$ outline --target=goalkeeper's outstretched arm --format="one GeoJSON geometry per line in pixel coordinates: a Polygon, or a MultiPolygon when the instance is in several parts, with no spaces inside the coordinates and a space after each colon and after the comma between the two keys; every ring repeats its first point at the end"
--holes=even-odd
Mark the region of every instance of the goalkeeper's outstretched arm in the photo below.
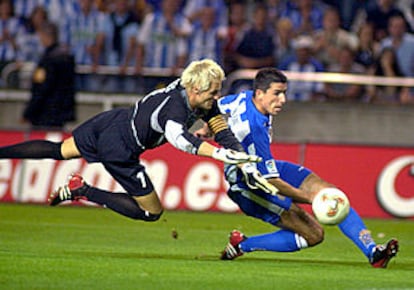
{"type": "Polygon", "coordinates": [[[180,123],[170,120],[166,122],[165,131],[165,136],[169,143],[178,149],[192,154],[210,157],[230,164],[236,164],[248,162],[258,162],[262,159],[255,155],[249,155],[244,152],[241,146],[232,134],[231,135],[237,144],[239,144],[241,151],[224,148],[219,148],[209,143],[198,138],[192,134],[180,123]]]}

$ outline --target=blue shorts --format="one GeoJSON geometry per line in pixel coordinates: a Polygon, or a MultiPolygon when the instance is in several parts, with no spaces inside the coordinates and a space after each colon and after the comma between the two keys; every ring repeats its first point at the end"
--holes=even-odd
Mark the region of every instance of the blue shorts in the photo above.
{"type": "Polygon", "coordinates": [[[73,135],[76,145],[84,159],[91,163],[96,162],[100,162],[116,181],[132,196],[142,196],[151,193],[154,189],[153,185],[145,171],[145,168],[139,162],[139,155],[143,152],[136,144],[131,133],[130,120],[129,115],[131,110],[127,109],[115,109],[98,114],[79,126],[73,131],[73,135]]]}
{"type": "Polygon", "coordinates": [[[297,164],[286,161],[278,160],[276,160],[276,166],[279,172],[280,176],[281,179],[288,183],[292,186],[296,188],[299,188],[302,183],[307,176],[312,173],[312,171],[305,167],[297,164]]]}
{"type": "MultiPolygon", "coordinates": [[[[240,208],[245,214],[262,220],[273,225],[277,225],[278,222],[283,211],[289,210],[293,200],[291,198],[280,195],[273,196],[260,190],[251,190],[243,183],[239,183],[231,185],[228,191],[229,196],[240,208]]],[[[299,188],[299,187],[303,181],[311,172],[310,170],[302,166],[286,161],[276,161],[276,165],[280,174],[280,178],[282,179],[294,187],[299,188]]]]}

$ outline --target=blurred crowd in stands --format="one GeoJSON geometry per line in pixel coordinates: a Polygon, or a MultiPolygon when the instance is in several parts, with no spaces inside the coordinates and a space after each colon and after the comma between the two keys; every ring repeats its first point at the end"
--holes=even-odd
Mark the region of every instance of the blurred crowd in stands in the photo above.
{"type": "MultiPolygon", "coordinates": [[[[305,72],[334,72],[393,77],[397,76],[414,77],[414,0],[408,0],[261,0],[226,0],[135,0],[0,0],[0,68],[12,62],[36,62],[43,51],[37,32],[42,23],[50,21],[59,26],[59,42],[70,48],[78,65],[91,65],[91,73],[78,80],[82,89],[96,91],[116,88],[131,92],[137,90],[136,77],[124,76],[128,67],[132,67],[135,75],[141,75],[144,68],[152,67],[169,69],[174,74],[193,60],[211,58],[221,64],[228,74],[238,69],[271,66],[290,71],[305,72]],[[106,79],[94,73],[99,65],[116,66],[119,70],[119,77],[106,79]]],[[[413,103],[413,90],[407,87],[361,86],[357,84],[345,84],[293,81],[290,84],[288,97],[297,101],[320,100],[355,100],[367,102],[413,103]]]]}

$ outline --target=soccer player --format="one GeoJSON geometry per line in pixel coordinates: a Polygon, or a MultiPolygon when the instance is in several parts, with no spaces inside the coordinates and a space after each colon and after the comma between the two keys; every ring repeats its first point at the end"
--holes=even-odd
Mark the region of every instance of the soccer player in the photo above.
{"type": "Polygon", "coordinates": [[[191,62],[182,73],[181,77],[163,89],[156,90],[147,95],[130,108],[118,108],[98,114],[75,129],[72,136],[60,143],[43,140],[35,140],[0,148],[0,158],[37,159],[48,158],[63,160],[83,157],[88,163],[100,162],[118,183],[125,189],[127,193],[118,193],[110,192],[88,185],[79,174],[70,175],[68,182],[50,195],[49,199],[50,205],[54,206],[66,201],[85,199],[107,207],[120,214],[133,219],[148,221],[158,220],[162,213],[163,209],[155,189],[144,168],[139,161],[139,156],[145,151],[169,142],[176,148],[192,154],[211,157],[231,164],[254,162],[258,161],[257,156],[247,155],[240,144],[229,129],[223,117],[218,110],[216,101],[219,95],[224,77],[223,69],[211,59],[191,62]],[[194,136],[187,131],[198,118],[207,122],[215,136],[216,142],[226,148],[218,148],[194,136]]]}
{"type": "MultiPolygon", "coordinates": [[[[323,180],[309,169],[302,166],[285,161],[274,159],[270,152],[271,132],[272,116],[277,115],[281,110],[286,101],[287,77],[280,71],[273,68],[260,69],[255,77],[253,91],[244,91],[238,94],[226,96],[218,101],[220,111],[229,116],[228,123],[231,129],[243,146],[246,152],[256,154],[262,158],[261,162],[253,164],[264,177],[279,190],[279,194],[268,194],[259,189],[252,189],[247,187],[240,171],[235,166],[228,166],[225,170],[226,178],[230,184],[228,194],[231,199],[236,202],[244,213],[281,228],[280,230],[262,235],[247,237],[239,231],[235,230],[231,232],[229,242],[220,257],[224,260],[231,260],[246,253],[259,250],[282,252],[291,252],[316,245],[323,241],[324,235],[323,228],[312,215],[300,208],[296,203],[312,203],[313,198],[320,189],[336,186],[323,180]]],[[[366,256],[373,267],[386,267],[390,259],[395,256],[398,250],[398,240],[392,239],[384,245],[376,245],[369,231],[355,210],[351,208],[350,212],[343,222],[338,225],[341,230],[366,256]]]]}

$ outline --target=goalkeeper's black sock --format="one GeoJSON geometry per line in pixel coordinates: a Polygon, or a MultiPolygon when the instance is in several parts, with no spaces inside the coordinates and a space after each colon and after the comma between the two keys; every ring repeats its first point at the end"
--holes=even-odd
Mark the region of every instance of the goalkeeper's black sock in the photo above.
{"type": "Polygon", "coordinates": [[[93,187],[88,186],[88,190],[83,194],[88,200],[109,208],[114,211],[129,218],[147,221],[154,221],[158,220],[162,213],[156,214],[149,213],[149,212],[142,209],[133,197],[125,193],[116,193],[110,192],[93,187]]]}
{"type": "Polygon", "coordinates": [[[34,140],[3,147],[0,148],[0,159],[41,159],[48,158],[58,160],[64,160],[64,159],[61,153],[61,146],[62,142],[53,142],[45,140],[34,140]]]}

